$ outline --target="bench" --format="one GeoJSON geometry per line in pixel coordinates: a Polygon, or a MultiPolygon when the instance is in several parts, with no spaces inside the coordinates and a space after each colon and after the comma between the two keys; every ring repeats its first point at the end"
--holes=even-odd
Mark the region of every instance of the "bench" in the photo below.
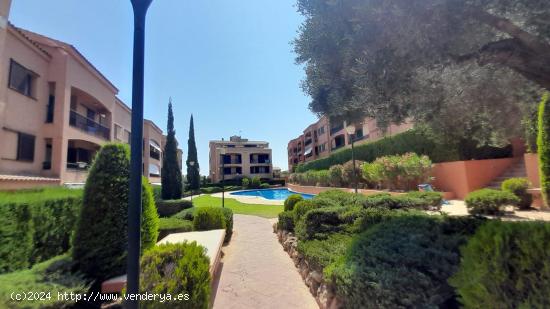
{"type": "MultiPolygon", "coordinates": [[[[210,261],[209,271],[213,279],[220,264],[221,256],[221,249],[224,241],[225,233],[224,229],[196,232],[174,233],[168,235],[158,242],[157,245],[171,243],[179,243],[196,241],[200,245],[206,248],[206,254],[210,261]]],[[[121,275],[102,282],[101,289],[102,293],[120,293],[126,285],[127,280],[126,275],[121,275]]]]}

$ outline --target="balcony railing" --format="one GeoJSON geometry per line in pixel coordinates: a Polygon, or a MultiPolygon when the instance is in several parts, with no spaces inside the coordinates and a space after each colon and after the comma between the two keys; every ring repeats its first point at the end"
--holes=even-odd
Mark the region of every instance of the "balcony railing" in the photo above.
{"type": "Polygon", "coordinates": [[[344,127],[344,125],[342,124],[339,125],[334,127],[331,127],[330,132],[331,136],[332,135],[337,132],[343,129],[344,127]]]}
{"type": "Polygon", "coordinates": [[[96,122],[95,121],[77,113],[71,109],[70,114],[70,120],[69,124],[72,126],[92,135],[108,140],[110,139],[110,129],[96,122]]]}

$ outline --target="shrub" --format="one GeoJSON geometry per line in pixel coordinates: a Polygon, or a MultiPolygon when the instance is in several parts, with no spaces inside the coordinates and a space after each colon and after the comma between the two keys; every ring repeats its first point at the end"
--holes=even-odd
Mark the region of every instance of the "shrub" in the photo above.
{"type": "Polygon", "coordinates": [[[549,93],[545,93],[541,101],[539,106],[538,131],[537,144],[539,159],[539,168],[541,191],[545,205],[550,205],[550,104],[549,93]]]}
{"type": "Polygon", "coordinates": [[[217,193],[222,191],[222,188],[220,187],[201,187],[200,190],[202,194],[210,194],[217,193]]]}
{"type": "Polygon", "coordinates": [[[160,240],[166,236],[173,233],[177,233],[188,232],[193,230],[193,221],[185,220],[173,217],[169,218],[160,218],[159,223],[159,233],[157,241],[160,240]]]}
{"type": "Polygon", "coordinates": [[[369,187],[379,187],[382,185],[383,177],[383,166],[378,162],[374,162],[370,163],[366,162],[361,165],[362,176],[365,181],[369,187]]]}
{"type": "Polygon", "coordinates": [[[478,229],[476,233],[461,250],[462,260],[458,272],[449,280],[450,284],[456,288],[462,303],[465,307],[488,308],[546,308],[550,305],[548,294],[550,287],[550,246],[548,241],[550,237],[550,224],[546,223],[526,222],[508,222],[490,221],[478,229]]]}
{"type": "Polygon", "coordinates": [[[2,204],[0,210],[0,273],[10,272],[16,270],[29,267],[33,249],[33,228],[30,208],[28,204],[21,204],[11,203],[9,204],[2,204]]]}
{"type": "Polygon", "coordinates": [[[317,171],[317,181],[315,185],[318,186],[325,187],[330,185],[330,174],[328,170],[319,170],[321,171],[317,171]]]}
{"type": "MultiPolygon", "coordinates": [[[[127,244],[127,215],[129,191],[129,149],[127,145],[117,144],[106,144],[100,150],[96,156],[90,170],[84,190],[83,205],[73,242],[73,258],[79,270],[91,279],[102,280],[124,273],[126,266],[127,244]]],[[[154,245],[158,235],[158,216],[155,208],[151,190],[146,180],[142,178],[142,225],[141,229],[142,249],[146,250],[154,245]]]]}
{"type": "Polygon", "coordinates": [[[352,242],[352,236],[347,234],[337,233],[329,235],[327,239],[319,240],[302,240],[298,242],[297,249],[304,257],[310,267],[317,270],[321,270],[335,262],[345,254],[352,242]]]}
{"type": "Polygon", "coordinates": [[[521,209],[526,209],[530,208],[532,201],[532,196],[527,191],[530,185],[529,179],[523,178],[511,178],[504,181],[501,186],[502,191],[506,191],[511,193],[518,197],[520,201],[517,206],[521,209]]]}
{"type": "Polygon", "coordinates": [[[284,203],[284,211],[292,211],[296,203],[297,203],[303,200],[303,197],[299,194],[293,194],[288,197],[287,198],[284,203]]]}
{"type": "Polygon", "coordinates": [[[244,177],[241,181],[241,186],[244,188],[248,188],[250,184],[250,179],[246,177],[244,177]]]}
{"type": "Polygon", "coordinates": [[[337,292],[345,302],[346,308],[391,308],[440,307],[454,298],[454,289],[447,284],[447,279],[457,270],[460,258],[459,247],[466,241],[466,234],[445,234],[441,228],[441,218],[424,215],[403,215],[377,224],[355,237],[345,256],[323,270],[326,278],[331,278],[335,284],[337,292]]]}
{"type": "Polygon", "coordinates": [[[441,204],[443,201],[443,194],[439,192],[427,192],[415,191],[411,191],[406,194],[406,196],[413,198],[417,198],[422,200],[430,207],[436,208],[440,208],[441,204]]]}
{"type": "Polygon", "coordinates": [[[266,189],[270,188],[270,185],[267,183],[261,183],[260,188],[262,189],[266,189]]]}
{"type": "Polygon", "coordinates": [[[157,209],[159,217],[168,217],[173,215],[185,209],[193,207],[192,201],[188,200],[178,199],[176,200],[161,200],[156,202],[157,209]]]}
{"type": "Polygon", "coordinates": [[[225,234],[224,242],[227,243],[229,242],[232,236],[233,230],[233,211],[229,208],[221,208],[224,217],[226,233],[225,234]]]}
{"type": "Polygon", "coordinates": [[[298,238],[303,239],[315,239],[313,238],[321,239],[326,238],[328,234],[337,232],[343,229],[341,225],[343,223],[339,216],[343,211],[344,207],[324,207],[322,208],[318,208],[312,209],[306,212],[302,220],[298,222],[295,228],[298,238]]]}
{"type": "Polygon", "coordinates": [[[206,254],[204,247],[200,246],[195,242],[190,243],[165,244],[154,247],[146,252],[141,259],[140,292],[143,293],[147,292],[153,294],[169,294],[173,297],[177,297],[178,294],[189,294],[189,300],[181,301],[177,303],[169,302],[162,303],[158,300],[141,301],[143,308],[177,308],[207,309],[209,305],[211,286],[211,277],[209,271],[209,259],[206,254]]]}
{"type": "Polygon", "coordinates": [[[320,200],[327,199],[333,201],[335,205],[345,206],[356,205],[362,205],[362,204],[366,198],[364,195],[351,193],[334,189],[336,190],[330,190],[322,192],[313,198],[314,202],[318,203],[320,200]]]}
{"type": "Polygon", "coordinates": [[[402,155],[385,156],[377,158],[368,169],[374,169],[378,174],[376,176],[383,185],[390,189],[394,189],[409,190],[417,187],[417,185],[428,180],[432,164],[431,160],[426,156],[420,156],[414,153],[406,153],[402,155]]]}
{"type": "Polygon", "coordinates": [[[162,200],[162,187],[159,185],[151,185],[154,198],[155,201],[157,202],[161,200],[162,200]]]}
{"type": "Polygon", "coordinates": [[[490,189],[482,189],[469,193],[465,200],[466,205],[470,214],[475,215],[502,215],[503,211],[502,207],[508,205],[514,205],[518,204],[520,200],[513,194],[509,192],[501,191],[490,189]]]}
{"type": "Polygon", "coordinates": [[[31,190],[22,190],[7,192],[0,192],[0,272],[17,270],[48,259],[66,252],[70,247],[71,235],[75,229],[77,219],[82,203],[82,190],[59,187],[31,190]]]}
{"type": "Polygon", "coordinates": [[[193,221],[194,217],[194,213],[196,212],[197,208],[193,207],[184,210],[172,216],[173,217],[186,220],[193,221]]]}
{"type": "Polygon", "coordinates": [[[316,203],[315,203],[311,200],[302,200],[295,204],[293,211],[292,210],[293,214],[294,221],[295,223],[299,222],[306,213],[310,210],[318,207],[316,203]]]}
{"type": "Polygon", "coordinates": [[[250,185],[250,187],[255,189],[260,188],[261,184],[261,179],[258,177],[256,176],[252,178],[250,185]]]}
{"type": "Polygon", "coordinates": [[[355,182],[354,181],[354,177],[357,177],[356,178],[358,184],[365,182],[362,176],[362,172],[361,165],[365,162],[358,160],[356,160],[354,168],[353,161],[349,161],[343,164],[343,180],[344,184],[350,187],[354,186],[355,182]],[[354,170],[355,168],[355,176],[354,175],[354,170]]]}
{"type": "Polygon", "coordinates": [[[224,214],[220,208],[210,207],[203,207],[197,209],[194,214],[193,225],[194,230],[198,231],[202,231],[218,229],[226,229],[224,214]]]}
{"type": "Polygon", "coordinates": [[[343,186],[344,180],[344,170],[342,165],[336,164],[338,165],[327,166],[329,174],[329,181],[330,185],[335,187],[339,187],[343,186]]]}
{"type": "Polygon", "coordinates": [[[58,298],[58,293],[79,294],[83,294],[87,292],[88,286],[81,273],[71,271],[73,264],[69,254],[64,254],[47,260],[34,265],[31,269],[26,269],[6,274],[0,275],[0,308],[23,308],[27,309],[50,308],[74,308],[76,302],[74,299],[66,298],[58,298]],[[39,299],[18,301],[12,299],[12,293],[17,291],[20,292],[43,292],[50,293],[51,298],[44,297],[39,299]]]}
{"type": "Polygon", "coordinates": [[[278,214],[278,221],[277,225],[278,229],[283,230],[290,231],[290,232],[294,231],[294,213],[291,211],[285,211],[278,214]]]}

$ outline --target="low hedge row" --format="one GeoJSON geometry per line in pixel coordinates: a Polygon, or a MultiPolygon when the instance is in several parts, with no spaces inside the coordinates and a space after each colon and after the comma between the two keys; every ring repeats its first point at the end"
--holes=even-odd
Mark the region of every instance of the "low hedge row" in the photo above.
{"type": "Polygon", "coordinates": [[[156,203],[157,210],[159,217],[169,217],[186,209],[193,207],[192,201],[188,200],[178,199],[180,200],[157,200],[156,203]]]}
{"type": "Polygon", "coordinates": [[[465,199],[466,206],[470,214],[475,215],[494,215],[499,216],[504,213],[503,207],[509,205],[517,205],[522,201],[512,193],[507,191],[502,191],[490,189],[482,189],[469,193],[465,199]]]}
{"type": "Polygon", "coordinates": [[[197,231],[204,231],[216,229],[225,229],[226,231],[224,242],[229,242],[232,236],[233,220],[233,214],[232,210],[228,208],[208,207],[202,207],[196,209],[193,214],[193,229],[197,231]]]}
{"type": "Polygon", "coordinates": [[[188,232],[193,230],[193,222],[189,220],[177,219],[179,218],[172,217],[168,218],[159,218],[159,231],[158,240],[160,240],[166,236],[172,233],[177,233],[188,232]]]}
{"type": "Polygon", "coordinates": [[[34,264],[69,251],[72,233],[75,229],[82,203],[82,191],[64,188],[48,188],[39,190],[28,191],[28,190],[0,193],[0,273],[8,272],[29,267],[34,264]]]}

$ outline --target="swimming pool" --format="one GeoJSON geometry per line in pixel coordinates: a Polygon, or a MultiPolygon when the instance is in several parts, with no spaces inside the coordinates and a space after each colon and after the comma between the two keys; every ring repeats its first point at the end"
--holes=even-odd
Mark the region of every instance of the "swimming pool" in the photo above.
{"type": "Polygon", "coordinates": [[[277,189],[269,189],[249,190],[241,191],[230,193],[230,195],[248,196],[255,197],[262,197],[269,200],[285,200],[289,196],[293,194],[300,194],[305,199],[310,199],[315,196],[311,194],[300,193],[291,191],[286,188],[279,188],[277,189]]]}

